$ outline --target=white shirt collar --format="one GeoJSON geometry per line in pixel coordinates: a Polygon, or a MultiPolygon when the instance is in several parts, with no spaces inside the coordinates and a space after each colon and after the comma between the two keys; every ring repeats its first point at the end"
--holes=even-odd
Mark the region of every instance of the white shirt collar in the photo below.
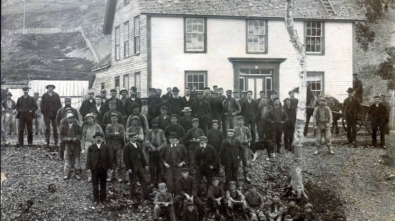
{"type": "Polygon", "coordinates": [[[98,148],[99,149],[100,149],[101,143],[99,144],[96,143],[96,144],[98,148]]]}

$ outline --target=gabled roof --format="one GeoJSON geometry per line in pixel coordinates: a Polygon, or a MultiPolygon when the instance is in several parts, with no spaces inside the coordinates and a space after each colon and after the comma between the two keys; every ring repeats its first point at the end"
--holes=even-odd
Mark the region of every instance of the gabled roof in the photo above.
{"type": "Polygon", "coordinates": [[[111,66],[111,53],[107,55],[94,66],[92,68],[92,72],[100,70],[111,66]]]}
{"type": "MultiPolygon", "coordinates": [[[[224,16],[258,17],[277,18],[283,18],[285,13],[285,0],[138,0],[141,13],[165,14],[178,15],[201,15],[224,16]]],[[[294,9],[293,14],[294,18],[312,19],[355,20],[367,20],[361,9],[354,0],[330,0],[331,3],[336,12],[336,15],[328,14],[325,9],[321,0],[294,0],[294,9]]]]}

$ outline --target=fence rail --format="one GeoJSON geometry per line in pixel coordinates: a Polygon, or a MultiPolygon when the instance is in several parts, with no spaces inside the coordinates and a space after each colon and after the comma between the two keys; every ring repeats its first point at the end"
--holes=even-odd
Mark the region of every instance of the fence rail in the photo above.
{"type": "Polygon", "coordinates": [[[5,34],[44,34],[63,33],[68,33],[79,32],[81,31],[81,27],[77,27],[79,28],[31,28],[25,29],[7,30],[3,30],[1,31],[5,34]]]}

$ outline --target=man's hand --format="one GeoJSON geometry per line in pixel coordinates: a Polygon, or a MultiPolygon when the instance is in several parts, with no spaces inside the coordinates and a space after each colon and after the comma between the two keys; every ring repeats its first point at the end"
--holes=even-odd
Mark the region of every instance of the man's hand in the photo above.
{"type": "Polygon", "coordinates": [[[234,112],[233,111],[232,116],[235,116],[237,114],[234,112]]]}
{"type": "Polygon", "coordinates": [[[150,149],[150,151],[155,152],[156,150],[156,148],[152,146],[150,149]]]}
{"type": "Polygon", "coordinates": [[[169,203],[167,202],[163,204],[165,207],[168,207],[169,203]]]}
{"type": "Polygon", "coordinates": [[[212,166],[210,166],[210,169],[214,169],[214,167],[212,166]]]}
{"type": "Polygon", "coordinates": [[[132,173],[132,169],[130,169],[129,168],[128,173],[132,173]]]}
{"type": "Polygon", "coordinates": [[[164,164],[166,168],[170,168],[170,165],[166,163],[164,163],[164,164]]]}
{"type": "Polygon", "coordinates": [[[113,134],[118,135],[119,135],[119,132],[116,132],[113,134]]]}
{"type": "Polygon", "coordinates": [[[150,168],[147,166],[145,166],[145,169],[148,170],[150,168]]]}
{"type": "Polygon", "coordinates": [[[186,163],[182,162],[177,165],[180,167],[181,167],[186,163]]]}

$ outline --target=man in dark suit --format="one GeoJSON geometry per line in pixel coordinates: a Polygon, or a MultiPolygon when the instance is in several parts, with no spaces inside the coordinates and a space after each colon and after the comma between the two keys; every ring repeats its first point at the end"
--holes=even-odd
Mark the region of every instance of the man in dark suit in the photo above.
{"type": "Polygon", "coordinates": [[[58,109],[56,116],[56,123],[59,129],[62,126],[60,125],[62,120],[63,119],[65,118],[67,114],[66,109],[71,109],[72,112],[74,116],[74,121],[75,119],[78,123],[79,121],[79,115],[77,109],[71,107],[71,99],[70,97],[66,97],[64,100],[65,106],[62,108],[58,109]]]}
{"type": "Polygon", "coordinates": [[[125,126],[125,122],[124,122],[122,113],[117,111],[116,108],[116,101],[110,101],[109,104],[110,110],[105,113],[102,120],[102,124],[106,129],[107,125],[108,125],[112,123],[112,121],[111,119],[113,114],[119,115],[118,116],[118,123],[124,126],[125,126]]]}
{"type": "MultiPolygon", "coordinates": [[[[219,169],[219,158],[216,151],[213,146],[207,144],[208,140],[206,136],[202,136],[199,138],[200,142],[200,147],[197,153],[196,158],[197,172],[198,174],[196,183],[200,186],[203,176],[206,176],[207,182],[208,184],[212,184],[212,179],[213,177],[219,169]]],[[[210,185],[206,185],[208,190],[210,185]]]]}
{"type": "Polygon", "coordinates": [[[91,91],[89,92],[88,93],[88,99],[84,100],[81,105],[79,111],[83,118],[89,113],[90,113],[90,109],[95,106],[94,93],[95,92],[91,91]]]}
{"type": "Polygon", "coordinates": [[[111,101],[115,101],[116,103],[116,111],[117,111],[123,114],[124,115],[125,115],[124,110],[124,105],[123,105],[121,100],[120,99],[116,97],[117,93],[116,89],[111,89],[110,92],[111,96],[108,100],[107,98],[106,101],[105,105],[104,105],[107,110],[110,109],[110,103],[111,101]]]}
{"type": "Polygon", "coordinates": [[[105,204],[106,198],[106,188],[107,170],[111,168],[112,164],[112,160],[109,146],[103,143],[104,138],[104,134],[100,132],[96,132],[93,137],[94,139],[94,144],[90,145],[88,148],[87,154],[86,169],[91,171],[91,175],[92,179],[93,189],[94,205],[96,206],[100,203],[105,204]],[[100,184],[100,195],[99,192],[99,182],[100,184]]]}
{"type": "Polygon", "coordinates": [[[252,138],[252,142],[255,142],[256,140],[255,125],[256,127],[256,117],[258,114],[258,103],[253,99],[252,98],[252,91],[247,91],[247,98],[242,102],[241,109],[241,116],[243,116],[245,121],[245,126],[249,128],[251,133],[252,138]]]}
{"type": "Polygon", "coordinates": [[[81,143],[80,143],[82,131],[81,127],[77,123],[73,114],[69,113],[66,117],[67,119],[67,123],[63,124],[59,130],[60,132],[60,139],[65,147],[65,154],[64,152],[65,157],[64,174],[65,172],[64,180],[69,179],[71,169],[74,169],[76,180],[81,180],[79,175],[81,171],[80,161],[81,143]]]}
{"type": "Polygon", "coordinates": [[[380,98],[379,96],[375,96],[374,98],[375,102],[376,103],[372,104],[368,112],[371,118],[371,123],[373,132],[372,135],[372,145],[375,146],[377,145],[377,133],[379,129],[380,131],[380,135],[381,147],[385,149],[387,148],[385,144],[385,126],[389,121],[389,117],[388,112],[385,106],[380,102],[380,98]]]}
{"type": "Polygon", "coordinates": [[[295,91],[292,90],[288,92],[291,102],[291,105],[295,107],[296,109],[298,105],[298,101],[299,102],[297,98],[293,97],[295,96],[295,91]]]}
{"type": "Polygon", "coordinates": [[[156,118],[159,115],[157,111],[158,109],[158,107],[157,107],[159,104],[157,100],[156,94],[157,92],[155,88],[149,88],[149,97],[147,100],[148,113],[147,116],[146,116],[149,123],[149,126],[152,127],[151,124],[152,119],[156,118]]]}
{"type": "Polygon", "coordinates": [[[358,73],[354,73],[353,76],[354,77],[353,84],[354,95],[359,101],[361,104],[363,101],[363,87],[362,82],[358,77],[358,73]]]}
{"type": "Polygon", "coordinates": [[[50,123],[52,124],[52,128],[55,145],[56,146],[58,146],[58,128],[56,122],[56,116],[57,112],[62,106],[61,101],[59,96],[55,91],[54,93],[55,86],[53,85],[47,85],[46,88],[48,90],[47,92],[43,94],[41,101],[40,108],[42,113],[44,117],[45,129],[45,135],[47,147],[49,145],[50,135],[50,123]]]}
{"type": "Polygon", "coordinates": [[[224,140],[221,145],[220,155],[220,159],[221,163],[225,168],[225,175],[226,181],[225,185],[228,186],[228,183],[233,180],[233,181],[237,181],[239,166],[240,166],[240,162],[243,156],[243,147],[241,143],[236,139],[236,131],[232,129],[228,129],[227,132],[227,139],[224,140]]]}
{"type": "Polygon", "coordinates": [[[136,179],[138,176],[143,191],[143,195],[144,199],[149,199],[149,196],[147,184],[145,176],[146,170],[148,170],[148,166],[146,162],[144,154],[142,150],[143,148],[138,145],[137,141],[138,137],[137,133],[133,132],[126,135],[130,138],[130,142],[124,146],[123,155],[123,160],[127,171],[129,175],[130,185],[130,190],[131,198],[133,199],[136,192],[136,179]]]}
{"type": "Polygon", "coordinates": [[[177,114],[178,118],[179,117],[183,116],[182,111],[184,107],[184,103],[182,98],[180,97],[179,96],[179,89],[177,87],[173,87],[172,92],[173,94],[172,98],[169,99],[169,103],[173,108],[173,113],[171,114],[177,114]]]}
{"type": "Polygon", "coordinates": [[[98,113],[97,120],[100,120],[98,121],[102,122],[104,115],[108,110],[105,105],[102,104],[102,96],[98,95],[96,95],[95,98],[95,107],[98,113]]]}
{"type": "Polygon", "coordinates": [[[184,97],[182,97],[184,107],[191,107],[192,104],[195,100],[195,98],[192,98],[191,94],[191,90],[188,86],[186,89],[185,87],[184,97]]]}
{"type": "Polygon", "coordinates": [[[38,110],[38,107],[35,99],[28,94],[30,88],[26,87],[21,88],[23,89],[24,95],[18,98],[16,106],[17,111],[18,111],[17,117],[19,120],[19,125],[18,127],[19,131],[18,144],[16,145],[23,145],[23,139],[25,127],[26,126],[28,134],[28,145],[32,145],[33,139],[33,133],[32,129],[33,123],[33,119],[35,115],[35,111],[38,110]]]}
{"type": "Polygon", "coordinates": [[[178,136],[176,132],[172,132],[169,137],[170,143],[161,150],[160,157],[162,163],[166,169],[166,182],[168,189],[169,193],[175,193],[175,186],[176,182],[181,175],[181,168],[186,165],[187,155],[186,150],[184,146],[178,143],[178,136]]]}
{"type": "Polygon", "coordinates": [[[356,142],[356,128],[358,116],[358,114],[361,108],[360,103],[360,102],[357,98],[353,96],[353,92],[354,92],[352,88],[348,88],[347,93],[348,93],[348,97],[343,101],[344,113],[345,117],[347,126],[347,133],[348,143],[353,145],[355,148],[357,147],[356,142]]]}
{"type": "Polygon", "coordinates": [[[202,92],[198,92],[197,99],[192,105],[191,107],[192,111],[192,117],[194,118],[198,118],[199,120],[199,128],[201,128],[203,130],[204,134],[207,134],[208,129],[208,125],[211,117],[211,109],[209,103],[203,99],[203,95],[202,92]]]}

